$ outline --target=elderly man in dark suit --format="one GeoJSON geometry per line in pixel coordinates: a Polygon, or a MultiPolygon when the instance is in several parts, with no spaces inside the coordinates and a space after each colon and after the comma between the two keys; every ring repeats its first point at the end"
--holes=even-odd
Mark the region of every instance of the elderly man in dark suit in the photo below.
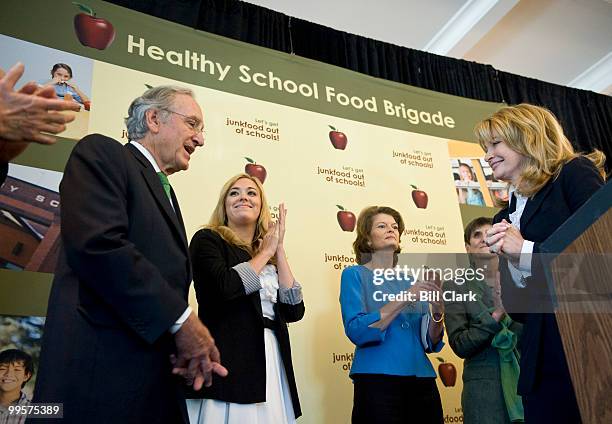
{"type": "Polygon", "coordinates": [[[178,202],[166,176],[186,169],[196,148],[203,145],[203,115],[190,90],[168,86],[151,88],[131,103],[126,121],[131,142],[124,146],[110,138],[97,134],[87,136],[76,145],[67,164],[60,188],[62,246],[50,298],[34,402],[58,402],[64,405],[64,423],[188,423],[182,387],[184,381],[172,372],[179,373],[195,388],[210,384],[213,372],[222,375],[228,373],[220,364],[219,353],[209,332],[187,305],[191,268],[185,231],[178,202]]]}

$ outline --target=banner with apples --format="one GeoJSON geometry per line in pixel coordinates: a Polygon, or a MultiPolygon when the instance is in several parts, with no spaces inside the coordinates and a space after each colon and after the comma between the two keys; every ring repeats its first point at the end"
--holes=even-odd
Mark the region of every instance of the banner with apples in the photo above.
{"type": "MultiPolygon", "coordinates": [[[[479,162],[483,151],[471,140],[474,123],[501,105],[458,98],[374,78],[332,66],[200,32],[96,0],[56,1],[51,6],[30,0],[7,0],[0,21],[0,49],[7,54],[0,58],[0,67],[6,69],[19,59],[26,64],[27,78],[44,83],[54,63],[66,63],[73,68],[72,80],[91,98],[90,110],[83,109],[53,148],[33,146],[11,166],[7,182],[0,191],[0,235],[0,300],[0,315],[44,315],[55,252],[53,248],[59,237],[59,216],[43,211],[57,191],[35,195],[15,201],[17,183],[38,187],[37,170],[61,171],[73,145],[85,134],[97,132],[127,142],[123,121],[130,101],[152,85],[179,84],[193,89],[205,115],[206,145],[193,156],[189,169],[170,178],[180,202],[189,236],[208,221],[223,183],[234,174],[244,171],[262,180],[274,216],[281,201],[288,207],[286,246],[295,275],[305,289],[306,318],[290,327],[298,386],[305,416],[298,421],[306,423],[349,422],[352,403],[352,385],[348,376],[354,347],[343,333],[338,300],[341,269],[355,263],[351,245],[354,240],[357,214],[368,205],[388,205],[400,211],[407,226],[402,238],[403,252],[464,252],[463,224],[474,217],[493,214],[491,198],[501,189],[479,162]],[[478,207],[458,201],[459,189],[479,189],[487,204],[478,207]],[[13,255],[17,232],[31,236],[27,257],[13,255]],[[457,183],[458,166],[465,162],[471,163],[476,179],[457,183]],[[30,294],[15,300],[14,291],[30,294]],[[45,217],[45,224],[25,225],[45,217]]],[[[447,347],[430,358],[439,375],[438,384],[448,422],[462,422],[460,401],[462,361],[447,347]]],[[[193,292],[189,302],[198,307],[193,292]]]]}

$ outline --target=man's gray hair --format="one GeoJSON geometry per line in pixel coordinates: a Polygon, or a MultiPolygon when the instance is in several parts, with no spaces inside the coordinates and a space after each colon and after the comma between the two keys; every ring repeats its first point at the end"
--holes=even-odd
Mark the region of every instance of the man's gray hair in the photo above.
{"type": "Polygon", "coordinates": [[[124,119],[128,133],[128,139],[136,141],[141,139],[146,135],[149,130],[146,121],[146,112],[150,109],[158,109],[164,122],[170,114],[168,111],[172,106],[176,95],[184,94],[195,98],[193,91],[182,87],[166,85],[150,88],[139,97],[132,102],[128,110],[128,117],[124,119]]]}

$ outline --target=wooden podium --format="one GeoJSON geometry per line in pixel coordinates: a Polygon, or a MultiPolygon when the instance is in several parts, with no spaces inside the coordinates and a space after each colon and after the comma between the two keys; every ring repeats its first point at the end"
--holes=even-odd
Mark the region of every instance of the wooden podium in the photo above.
{"type": "Polygon", "coordinates": [[[547,280],[555,308],[555,313],[583,423],[612,423],[612,403],[610,399],[612,391],[612,210],[612,183],[607,183],[555,232],[541,247],[545,260],[550,266],[546,267],[547,280]]]}

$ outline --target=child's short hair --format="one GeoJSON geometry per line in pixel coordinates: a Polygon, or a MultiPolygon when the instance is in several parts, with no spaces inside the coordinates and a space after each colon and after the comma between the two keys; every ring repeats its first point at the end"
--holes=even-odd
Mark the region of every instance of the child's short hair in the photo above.
{"type": "Polygon", "coordinates": [[[27,353],[21,350],[17,349],[8,349],[0,352],[0,364],[11,364],[21,362],[23,363],[25,373],[31,375],[22,385],[22,389],[29,380],[33,374],[34,369],[33,364],[33,360],[31,356],[27,353]]]}

